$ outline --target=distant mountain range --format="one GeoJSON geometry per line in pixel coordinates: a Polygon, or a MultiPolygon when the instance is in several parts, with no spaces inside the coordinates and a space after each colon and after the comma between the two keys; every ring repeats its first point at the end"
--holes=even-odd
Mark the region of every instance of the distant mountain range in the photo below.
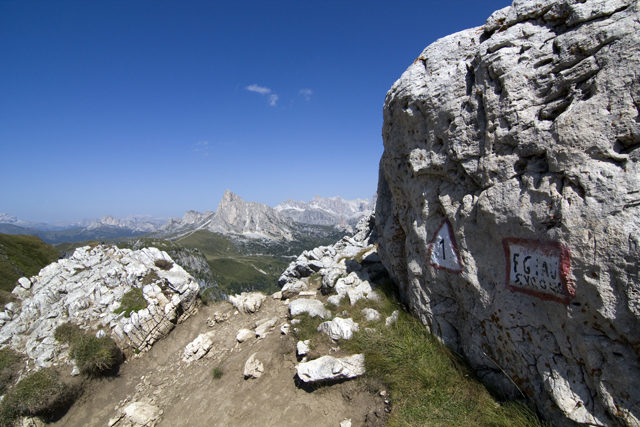
{"type": "Polygon", "coordinates": [[[315,226],[336,226],[349,229],[363,216],[371,212],[375,206],[375,195],[372,201],[367,199],[345,200],[339,197],[324,198],[316,195],[309,203],[289,199],[273,208],[266,205],[254,202],[247,202],[227,189],[215,212],[209,211],[202,213],[191,210],[186,212],[182,218],[157,218],[146,215],[139,215],[121,219],[107,215],[100,219],[85,220],[75,223],[58,224],[36,223],[18,220],[15,216],[0,213],[0,233],[9,234],[31,234],[39,236],[45,242],[54,244],[66,242],[131,237],[147,234],[151,237],[176,239],[198,230],[207,230],[215,233],[239,235],[251,239],[278,239],[291,240],[301,233],[307,235],[315,233],[315,226]]]}
{"type": "Polygon", "coordinates": [[[371,201],[367,199],[345,200],[340,197],[321,197],[317,194],[311,201],[307,203],[290,199],[278,205],[274,209],[281,215],[290,218],[294,221],[307,224],[326,225],[354,226],[363,216],[372,212],[375,207],[376,195],[371,201]]]}

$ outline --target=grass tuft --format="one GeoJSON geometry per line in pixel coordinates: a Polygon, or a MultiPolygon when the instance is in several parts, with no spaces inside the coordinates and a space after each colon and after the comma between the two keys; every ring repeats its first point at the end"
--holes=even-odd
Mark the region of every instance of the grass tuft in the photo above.
{"type": "Polygon", "coordinates": [[[0,349],[0,394],[4,393],[5,389],[12,384],[17,379],[20,369],[23,366],[22,361],[24,357],[9,347],[0,349]]]}
{"type": "Polygon", "coordinates": [[[528,427],[545,425],[538,418],[535,412],[523,403],[518,401],[498,402],[475,376],[473,372],[461,357],[455,355],[432,335],[427,330],[418,319],[406,312],[399,302],[392,283],[383,276],[377,284],[376,292],[384,298],[379,302],[366,301],[364,305],[359,302],[353,306],[344,300],[335,313],[346,311],[360,326],[360,331],[351,341],[341,341],[341,346],[352,353],[365,353],[366,375],[372,379],[379,379],[386,384],[391,393],[393,408],[388,422],[388,426],[505,426],[528,427]],[[375,322],[366,322],[361,312],[365,305],[381,312],[382,319],[375,322]],[[390,326],[385,326],[385,319],[395,310],[400,310],[398,321],[390,326]],[[368,332],[364,331],[365,327],[375,330],[368,332]]]}
{"type": "Polygon", "coordinates": [[[166,259],[159,259],[154,261],[155,266],[161,269],[166,271],[171,270],[172,267],[173,269],[173,262],[165,260],[166,259]]]}
{"type": "Polygon", "coordinates": [[[220,379],[223,375],[223,371],[221,367],[219,366],[215,366],[212,371],[212,375],[213,379],[220,379]]]}
{"type": "Polygon", "coordinates": [[[114,341],[109,337],[98,338],[81,330],[78,326],[70,323],[66,323],[57,327],[54,333],[54,337],[60,342],[69,344],[70,348],[70,356],[75,362],[81,372],[89,376],[99,376],[108,372],[117,366],[122,360],[122,356],[120,350],[114,341]]]}
{"type": "Polygon", "coordinates": [[[129,318],[131,313],[132,312],[136,312],[143,309],[149,305],[143,296],[143,292],[141,288],[132,288],[131,290],[124,294],[120,302],[120,307],[114,311],[115,314],[124,313],[124,317],[129,318]]]}
{"type": "Polygon", "coordinates": [[[46,368],[35,372],[25,377],[6,393],[2,402],[0,410],[0,426],[9,426],[14,425],[16,418],[23,416],[49,416],[60,410],[68,408],[74,401],[78,393],[77,389],[64,383],[60,379],[60,375],[54,368],[46,368]]]}
{"type": "Polygon", "coordinates": [[[98,338],[91,335],[84,335],[74,341],[72,347],[71,355],[81,372],[89,376],[99,376],[109,371],[119,364],[121,357],[120,351],[114,341],[109,337],[98,338]]]}

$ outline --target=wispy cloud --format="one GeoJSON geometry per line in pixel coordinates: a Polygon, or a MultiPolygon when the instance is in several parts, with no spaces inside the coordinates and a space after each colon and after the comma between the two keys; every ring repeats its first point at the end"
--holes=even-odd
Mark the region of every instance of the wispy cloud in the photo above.
{"type": "Polygon", "coordinates": [[[305,88],[300,90],[299,93],[301,95],[305,98],[305,100],[309,101],[311,96],[313,93],[313,91],[305,88]]]}
{"type": "Polygon", "coordinates": [[[193,149],[194,152],[199,152],[205,157],[209,156],[208,147],[209,142],[207,141],[198,141],[196,144],[196,148],[193,149]]]}
{"type": "Polygon", "coordinates": [[[246,87],[246,89],[250,91],[260,93],[258,94],[265,95],[271,93],[271,89],[264,87],[258,86],[257,84],[253,84],[251,85],[246,87]]]}
{"type": "Polygon", "coordinates": [[[269,105],[273,106],[277,106],[277,102],[279,98],[280,97],[276,94],[272,92],[270,88],[260,86],[256,84],[251,84],[253,85],[246,86],[246,90],[258,93],[261,95],[269,95],[269,105]]]}

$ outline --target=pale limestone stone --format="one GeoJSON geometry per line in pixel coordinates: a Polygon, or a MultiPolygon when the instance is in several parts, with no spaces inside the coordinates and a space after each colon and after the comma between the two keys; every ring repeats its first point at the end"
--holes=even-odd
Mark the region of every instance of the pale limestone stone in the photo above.
{"type": "Polygon", "coordinates": [[[324,319],[330,316],[331,312],[325,308],[322,302],[318,300],[306,299],[296,299],[298,300],[291,301],[289,305],[290,315],[294,317],[303,313],[308,313],[310,317],[314,317],[318,316],[324,319]]]}
{"type": "Polygon", "coordinates": [[[296,366],[296,370],[299,378],[305,382],[313,382],[353,378],[365,374],[364,359],[364,354],[358,354],[342,358],[335,358],[331,356],[323,356],[308,362],[301,363],[296,366]]]}
{"type": "Polygon", "coordinates": [[[262,363],[255,357],[257,353],[253,353],[245,363],[244,371],[244,375],[245,379],[250,378],[256,379],[260,377],[264,371],[264,367],[262,363]]]}
{"type": "Polygon", "coordinates": [[[607,425],[640,425],[640,407],[631,396],[640,396],[640,372],[636,342],[640,342],[640,287],[636,266],[640,253],[640,130],[638,106],[640,87],[636,72],[640,67],[640,4],[633,0],[515,0],[512,5],[493,14],[484,26],[444,37],[426,48],[387,93],[384,108],[383,143],[375,221],[379,235],[378,254],[397,284],[403,298],[424,324],[450,347],[466,356],[482,378],[506,392],[520,395],[510,378],[517,375],[524,393],[531,396],[539,410],[558,424],[607,425]]]}
{"type": "Polygon", "coordinates": [[[321,323],[317,329],[318,332],[322,332],[328,335],[333,340],[343,339],[348,340],[352,338],[354,332],[358,332],[359,328],[358,324],[354,322],[351,318],[344,319],[336,316],[333,320],[321,323]]]}
{"type": "Polygon", "coordinates": [[[251,338],[255,337],[255,332],[251,330],[247,329],[240,329],[237,334],[236,336],[236,340],[241,343],[242,343],[246,341],[251,338]]]}

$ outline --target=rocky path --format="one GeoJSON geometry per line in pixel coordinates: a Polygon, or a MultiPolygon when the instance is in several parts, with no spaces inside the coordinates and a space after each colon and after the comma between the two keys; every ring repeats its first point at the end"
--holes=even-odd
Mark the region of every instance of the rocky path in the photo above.
{"type": "MultiPolygon", "coordinates": [[[[282,334],[281,327],[290,322],[288,303],[268,296],[257,313],[241,314],[228,301],[211,306],[200,306],[197,314],[177,326],[170,336],[156,343],[150,351],[131,358],[122,366],[118,377],[92,382],[81,398],[54,426],[135,426],[137,421],[157,426],[336,426],[349,424],[344,420],[352,420],[352,426],[361,425],[370,411],[384,412],[384,403],[378,389],[362,378],[321,386],[309,386],[296,379],[296,339],[290,334],[282,334]],[[189,363],[183,361],[185,347],[202,333],[212,336],[213,347],[203,358],[189,363]],[[257,322],[276,318],[275,324],[262,339],[253,336],[240,344],[236,338],[237,332],[242,329],[254,330],[257,322]],[[260,378],[244,378],[245,362],[254,354],[264,367],[260,378]],[[220,379],[213,378],[213,371],[217,366],[223,373],[220,379]],[[210,326],[216,318],[221,321],[210,326]]],[[[332,355],[341,356],[339,349],[332,355]]]]}

